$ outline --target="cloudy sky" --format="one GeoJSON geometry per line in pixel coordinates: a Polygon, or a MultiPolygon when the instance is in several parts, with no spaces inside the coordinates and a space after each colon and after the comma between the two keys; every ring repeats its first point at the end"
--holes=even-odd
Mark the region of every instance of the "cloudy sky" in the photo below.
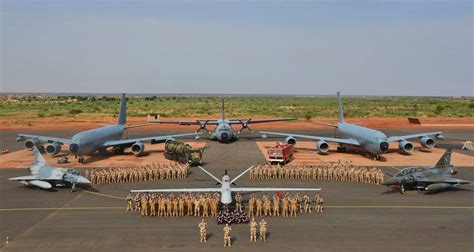
{"type": "Polygon", "coordinates": [[[325,95],[339,91],[349,95],[382,95],[473,96],[473,1],[448,1],[395,0],[385,1],[301,1],[297,2],[275,1],[110,1],[19,1],[1,0],[1,75],[0,92],[89,92],[170,93],[292,94],[325,95]]]}

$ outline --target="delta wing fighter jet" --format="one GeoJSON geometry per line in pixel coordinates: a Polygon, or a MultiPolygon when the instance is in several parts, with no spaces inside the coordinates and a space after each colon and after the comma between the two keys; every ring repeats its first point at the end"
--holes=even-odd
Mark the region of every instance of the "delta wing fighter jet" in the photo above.
{"type": "Polygon", "coordinates": [[[327,153],[329,149],[328,142],[334,142],[340,145],[337,149],[340,152],[345,152],[348,146],[360,148],[371,154],[375,160],[380,160],[380,154],[388,152],[390,142],[399,142],[399,149],[406,154],[410,154],[414,149],[414,145],[407,140],[417,139],[424,148],[433,148],[435,145],[434,137],[438,139],[444,139],[442,132],[433,132],[407,135],[403,136],[397,136],[387,137],[383,132],[376,130],[360,126],[356,124],[346,123],[344,118],[341,98],[339,92],[337,92],[338,104],[338,116],[339,122],[336,124],[320,124],[322,125],[334,127],[336,128],[336,134],[335,138],[327,137],[306,135],[274,132],[261,131],[262,136],[264,139],[268,135],[273,135],[286,136],[285,142],[292,144],[296,144],[296,138],[309,139],[318,141],[316,145],[317,150],[321,153],[327,153]]]}
{"type": "Polygon", "coordinates": [[[253,131],[249,128],[249,124],[264,123],[295,120],[290,118],[272,119],[260,119],[258,120],[250,118],[248,119],[226,119],[225,116],[224,104],[224,100],[222,97],[221,102],[221,118],[217,120],[206,120],[184,121],[150,121],[150,123],[170,124],[187,125],[198,125],[199,129],[195,132],[205,131],[210,134],[209,140],[216,140],[222,143],[230,142],[238,139],[240,134],[244,130],[253,131]],[[208,125],[215,125],[216,127],[212,133],[205,127],[208,125]],[[241,125],[240,130],[236,132],[231,126],[236,124],[241,125]]]}
{"type": "Polygon", "coordinates": [[[44,150],[51,156],[59,153],[63,144],[67,144],[71,153],[75,154],[76,158],[79,156],[78,163],[84,163],[84,155],[89,155],[96,152],[105,153],[110,146],[116,154],[123,154],[125,148],[131,148],[132,153],[138,156],[144,152],[145,147],[143,142],[152,142],[150,144],[163,143],[168,140],[172,140],[176,137],[198,136],[200,134],[194,133],[190,133],[171,135],[157,136],[129,139],[121,139],[126,130],[132,128],[144,126],[149,124],[126,126],[126,95],[122,94],[121,106],[117,124],[113,125],[104,125],[103,127],[80,132],[76,134],[70,139],[24,134],[18,134],[17,141],[24,141],[27,137],[29,140],[25,141],[24,145],[26,149],[31,150],[35,146],[39,146],[45,143],[49,143],[44,150]]]}
{"type": "Polygon", "coordinates": [[[320,188],[270,188],[248,187],[232,187],[235,181],[236,181],[242,176],[254,167],[252,166],[231,180],[226,171],[224,176],[220,180],[215,176],[200,166],[197,166],[212,178],[219,184],[221,185],[220,187],[210,188],[193,188],[171,189],[157,189],[135,190],[131,190],[131,192],[138,193],[168,192],[219,192],[221,196],[220,202],[225,205],[232,203],[233,199],[232,193],[237,192],[265,192],[269,191],[273,192],[282,191],[320,191],[320,188]]]}
{"type": "Polygon", "coordinates": [[[38,187],[44,189],[50,189],[58,185],[62,185],[71,186],[73,192],[75,190],[77,185],[90,186],[91,182],[80,174],[78,171],[72,168],[67,169],[59,168],[52,167],[47,164],[41,154],[37,146],[33,146],[32,150],[34,154],[34,160],[32,165],[29,169],[31,175],[18,177],[9,178],[9,180],[14,181],[18,181],[23,184],[38,187]]]}
{"type": "Polygon", "coordinates": [[[388,186],[386,187],[395,186],[400,189],[400,193],[404,193],[406,189],[413,189],[422,190],[433,193],[455,186],[472,183],[469,181],[455,178],[451,176],[457,174],[457,170],[451,164],[451,155],[452,151],[448,149],[434,166],[428,167],[410,167],[403,169],[398,172],[383,184],[388,186]]]}

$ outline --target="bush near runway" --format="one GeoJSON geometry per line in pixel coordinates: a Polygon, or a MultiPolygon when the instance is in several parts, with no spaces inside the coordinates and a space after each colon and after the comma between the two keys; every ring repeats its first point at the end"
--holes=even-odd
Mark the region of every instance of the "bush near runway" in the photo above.
{"type": "MultiPolygon", "coordinates": [[[[366,117],[444,117],[451,118],[474,117],[474,101],[471,97],[461,98],[419,97],[344,97],[344,104],[347,117],[357,118],[366,117]]],[[[117,116],[117,107],[120,103],[119,96],[26,96],[0,96],[0,117],[25,118],[61,117],[77,118],[96,116],[104,117],[117,116]]],[[[335,97],[306,97],[300,96],[276,97],[266,96],[260,97],[250,96],[242,97],[226,97],[226,116],[233,117],[248,115],[290,117],[305,119],[317,117],[337,117],[337,101],[335,97]]],[[[162,117],[216,117],[220,115],[220,101],[219,97],[191,96],[129,96],[128,117],[144,117],[151,113],[158,113],[162,117]]]]}

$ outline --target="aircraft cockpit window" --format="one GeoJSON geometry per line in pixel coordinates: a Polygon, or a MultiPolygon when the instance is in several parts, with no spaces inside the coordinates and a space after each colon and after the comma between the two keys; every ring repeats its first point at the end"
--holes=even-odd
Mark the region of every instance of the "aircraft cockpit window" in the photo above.
{"type": "Polygon", "coordinates": [[[73,168],[69,168],[68,170],[67,168],[67,172],[74,175],[80,175],[80,172],[73,168]]]}

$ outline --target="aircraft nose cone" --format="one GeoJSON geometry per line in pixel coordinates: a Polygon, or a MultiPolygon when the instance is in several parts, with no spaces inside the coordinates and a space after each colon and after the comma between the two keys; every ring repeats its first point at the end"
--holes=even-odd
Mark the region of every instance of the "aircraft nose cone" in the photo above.
{"type": "Polygon", "coordinates": [[[73,153],[77,153],[79,149],[79,145],[76,143],[72,143],[71,145],[70,143],[69,150],[73,153]]]}
{"type": "Polygon", "coordinates": [[[380,149],[382,152],[386,152],[389,148],[389,143],[384,141],[385,142],[381,142],[380,145],[380,149]]]}
{"type": "Polygon", "coordinates": [[[78,183],[83,184],[91,184],[91,183],[87,178],[80,176],[78,179],[78,183]]]}
{"type": "Polygon", "coordinates": [[[227,140],[229,136],[228,133],[225,132],[221,134],[221,139],[223,140],[227,140]]]}

